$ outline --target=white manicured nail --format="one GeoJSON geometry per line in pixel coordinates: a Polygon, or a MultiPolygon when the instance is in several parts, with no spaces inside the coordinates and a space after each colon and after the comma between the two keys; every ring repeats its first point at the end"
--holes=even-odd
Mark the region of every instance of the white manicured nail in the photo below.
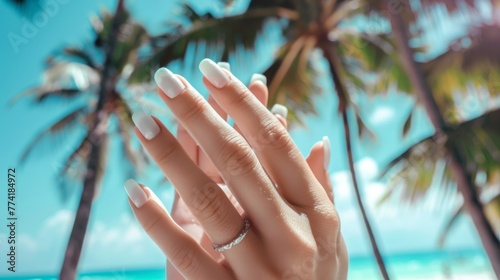
{"type": "Polygon", "coordinates": [[[218,62],[217,64],[222,68],[227,70],[230,71],[231,71],[230,64],[227,62],[218,62]]]}
{"type": "Polygon", "coordinates": [[[166,68],[161,68],[156,71],[154,77],[155,81],[165,94],[170,98],[174,98],[180,94],[185,88],[185,85],[178,79],[176,75],[166,68]]]}
{"type": "Polygon", "coordinates": [[[284,106],[280,104],[276,104],[272,107],[271,111],[274,115],[278,114],[279,115],[285,119],[287,118],[288,111],[287,107],[284,106]]]}
{"type": "Polygon", "coordinates": [[[148,140],[150,140],[154,138],[160,132],[160,128],[151,116],[142,111],[137,111],[132,115],[132,119],[135,125],[139,130],[144,137],[148,140]]]}
{"type": "Polygon", "coordinates": [[[331,146],[330,141],[328,136],[324,136],[323,138],[324,156],[324,169],[327,170],[329,169],[330,160],[331,152],[331,146]]]}
{"type": "Polygon", "coordinates": [[[125,182],[124,187],[129,197],[137,208],[139,208],[148,200],[148,196],[147,195],[141,187],[135,180],[131,179],[130,179],[125,182]]]}
{"type": "Polygon", "coordinates": [[[199,65],[199,68],[202,73],[209,81],[213,85],[217,88],[222,88],[228,84],[230,80],[230,79],[225,71],[218,65],[213,61],[207,58],[203,59],[199,65]]]}
{"type": "Polygon", "coordinates": [[[267,85],[267,77],[261,74],[255,73],[257,74],[253,74],[251,79],[250,84],[256,81],[260,81],[261,82],[265,85],[267,85]]]}

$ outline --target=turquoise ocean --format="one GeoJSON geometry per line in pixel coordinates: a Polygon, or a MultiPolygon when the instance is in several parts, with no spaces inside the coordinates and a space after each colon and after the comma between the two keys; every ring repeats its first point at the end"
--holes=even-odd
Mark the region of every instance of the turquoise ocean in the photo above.
{"type": "MultiPolygon", "coordinates": [[[[386,258],[387,266],[393,279],[470,279],[472,280],[495,279],[492,273],[487,259],[484,253],[478,250],[472,250],[468,251],[440,252],[433,252],[393,255],[386,258]]],[[[140,279],[165,279],[165,269],[128,270],[124,268],[120,268],[114,270],[80,274],[78,279],[85,280],[140,279]]],[[[349,268],[349,280],[376,280],[381,279],[377,271],[376,262],[370,257],[364,256],[362,257],[351,257],[349,268]]],[[[32,279],[49,280],[57,279],[55,275],[37,276],[21,276],[7,279],[32,279]]]]}

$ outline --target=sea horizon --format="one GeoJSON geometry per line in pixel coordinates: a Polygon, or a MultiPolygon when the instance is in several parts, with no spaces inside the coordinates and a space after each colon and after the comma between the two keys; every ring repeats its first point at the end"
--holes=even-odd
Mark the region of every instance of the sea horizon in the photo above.
{"type": "MultiPolygon", "coordinates": [[[[457,250],[420,252],[408,253],[399,253],[385,256],[386,265],[393,279],[415,280],[422,279],[430,279],[435,280],[439,279],[482,280],[494,280],[495,278],[489,265],[487,258],[483,250],[478,249],[472,249],[468,250],[457,250]]],[[[83,272],[78,274],[78,279],[85,280],[137,279],[165,279],[165,268],[132,269],[120,268],[103,271],[83,272]]],[[[368,255],[362,256],[350,256],[348,280],[376,280],[381,279],[378,272],[375,260],[372,256],[368,255]]],[[[0,279],[19,279],[42,280],[50,280],[57,279],[57,274],[47,275],[49,274],[41,275],[32,274],[26,275],[17,275],[1,274],[0,279]]]]}

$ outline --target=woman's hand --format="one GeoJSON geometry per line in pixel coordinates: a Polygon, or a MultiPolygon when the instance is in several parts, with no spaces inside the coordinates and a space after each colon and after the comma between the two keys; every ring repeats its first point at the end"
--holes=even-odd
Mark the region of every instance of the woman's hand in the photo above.
{"type": "Polygon", "coordinates": [[[340,232],[339,218],[326,190],[320,183],[278,119],[263,106],[250,90],[228,71],[222,69],[210,60],[205,60],[199,65],[205,77],[204,82],[214,99],[223,111],[232,116],[241,133],[231,127],[187,81],[165,69],[159,70],[155,76],[160,87],[159,94],[189,134],[200,147],[228,186],[241,208],[241,214],[216,182],[203,172],[160,121],[142,113],[134,114],[138,137],[163,172],[175,187],[192,214],[201,225],[216,249],[224,249],[221,255],[209,253],[172,220],[152,191],[130,180],[125,185],[131,199],[131,207],[143,228],[162,250],[180,273],[187,279],[345,279],[347,272],[347,253],[340,232]]]}
{"type": "MultiPolygon", "coordinates": [[[[171,216],[175,222],[195,240],[199,245],[213,256],[216,260],[223,260],[222,254],[212,249],[210,239],[184,202],[176,192],[173,204],[171,216]]],[[[306,160],[309,166],[322,186],[327,190],[327,193],[333,203],[333,195],[330,177],[328,173],[328,168],[330,156],[330,143],[326,136],[324,139],[313,146],[309,155],[306,160]]],[[[223,184],[221,176],[205,154],[183,126],[179,124],[177,132],[177,138],[182,147],[199,168],[213,180],[219,184],[223,184]]],[[[248,87],[250,91],[263,105],[267,107],[268,97],[268,90],[265,76],[258,74],[254,74],[248,87]]],[[[287,108],[281,105],[275,105],[271,111],[287,129],[287,108]]],[[[167,279],[172,280],[184,280],[182,276],[167,259],[167,279]]],[[[217,103],[212,96],[209,95],[208,102],[216,112],[220,115],[222,119],[227,120],[227,114],[217,103]]],[[[232,195],[225,185],[220,185],[239,213],[243,214],[243,210],[232,195]]],[[[229,64],[220,62],[219,65],[230,72],[229,64]]],[[[234,128],[239,131],[237,126],[234,128]]]]}

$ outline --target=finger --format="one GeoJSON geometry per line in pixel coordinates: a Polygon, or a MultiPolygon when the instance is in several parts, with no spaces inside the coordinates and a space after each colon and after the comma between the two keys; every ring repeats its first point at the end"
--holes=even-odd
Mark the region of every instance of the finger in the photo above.
{"type": "Polygon", "coordinates": [[[213,181],[208,178],[188,156],[176,139],[165,127],[160,121],[142,112],[136,112],[133,116],[133,120],[136,126],[136,134],[142,144],[146,149],[158,166],[176,189],[183,200],[189,208],[191,212],[200,222],[214,242],[218,243],[222,243],[232,238],[239,233],[244,224],[243,220],[224,193],[213,181]],[[154,136],[146,138],[145,135],[154,136]]]}
{"type": "Polygon", "coordinates": [[[278,119],[280,123],[284,126],[285,129],[288,129],[287,117],[288,113],[288,109],[284,106],[280,104],[275,104],[271,110],[271,113],[275,115],[278,119]]]}
{"type": "MultiPolygon", "coordinates": [[[[176,188],[179,194],[193,215],[202,226],[214,244],[226,244],[240,234],[245,224],[244,220],[240,215],[222,189],[205,174],[198,167],[187,155],[175,138],[160,121],[142,112],[137,112],[132,116],[136,127],[136,134],[142,144],[165,175],[176,188]]],[[[251,228],[246,237],[238,245],[223,253],[231,267],[236,271],[248,274],[251,267],[258,267],[263,256],[259,246],[261,242],[251,228]],[[241,256],[246,256],[242,260],[241,256]]],[[[190,126],[183,124],[189,132],[190,126]]],[[[226,126],[230,128],[228,124],[221,120],[226,126]]],[[[200,95],[200,100],[206,102],[200,95]]],[[[217,115],[213,112],[212,118],[217,115]]],[[[212,108],[205,104],[206,108],[212,108]]],[[[181,104],[177,103],[182,110],[181,104]]],[[[198,143],[203,144],[203,140],[198,143]]]]}
{"type": "MultiPolygon", "coordinates": [[[[211,179],[218,183],[224,183],[219,173],[213,164],[205,154],[204,152],[200,150],[198,165],[211,179]]],[[[208,102],[210,105],[219,115],[222,119],[227,120],[227,114],[217,103],[213,97],[209,93],[208,102]]],[[[229,72],[230,68],[229,63],[220,62],[219,63],[220,66],[226,68],[229,72]]]]}
{"type": "MultiPolygon", "coordinates": [[[[172,208],[171,216],[175,223],[178,225],[190,236],[216,261],[220,263],[223,258],[221,254],[215,250],[211,250],[211,243],[205,233],[203,229],[199,223],[189,210],[187,206],[177,192],[175,192],[175,197],[174,202],[172,208]]],[[[184,279],[182,276],[168,260],[167,262],[167,279],[180,280],[184,279]]]]}
{"type": "Polygon", "coordinates": [[[211,257],[188,235],[173,221],[166,211],[162,204],[153,192],[148,188],[139,186],[135,181],[130,180],[125,183],[125,188],[129,196],[129,201],[132,209],[139,223],[150,237],[169,259],[169,260],[182,275],[187,279],[206,279],[206,275],[214,275],[215,279],[233,279],[229,271],[218,263],[211,257]]]}
{"type": "Polygon", "coordinates": [[[286,130],[288,128],[287,125],[287,120],[285,119],[281,116],[277,114],[275,115],[278,120],[283,126],[286,130]]]}
{"type": "Polygon", "coordinates": [[[315,176],[323,187],[330,200],[333,202],[334,201],[333,192],[331,181],[328,170],[329,165],[330,153],[330,143],[329,138],[325,136],[322,141],[315,144],[312,148],[309,155],[306,159],[308,164],[315,176]]]}
{"type": "Polygon", "coordinates": [[[260,162],[276,184],[283,189],[282,194],[288,202],[301,207],[310,207],[327,201],[327,197],[315,187],[318,183],[301,154],[288,133],[272,113],[267,110],[239,80],[230,73],[223,70],[210,60],[206,59],[199,64],[204,76],[203,81],[218,103],[236,122],[257,154],[260,162]]]}
{"type": "Polygon", "coordinates": [[[198,161],[199,155],[199,151],[197,143],[194,140],[180,123],[178,124],[177,133],[177,138],[182,147],[193,162],[197,163],[198,161]]]}
{"type": "MultiPolygon", "coordinates": [[[[269,92],[268,93],[267,83],[267,79],[264,75],[258,74],[254,74],[252,77],[248,88],[252,93],[260,102],[262,104],[267,107],[269,92]]],[[[237,124],[234,124],[234,129],[239,133],[244,136],[239,128],[237,124]]]]}
{"type": "Polygon", "coordinates": [[[248,89],[249,87],[250,93],[251,91],[258,101],[265,106],[267,106],[268,102],[269,93],[267,85],[267,79],[264,75],[258,74],[254,74],[251,79],[248,89]]]}
{"type": "Polygon", "coordinates": [[[181,197],[176,193],[174,204],[173,203],[171,216],[176,223],[182,228],[192,237],[197,241],[201,240],[201,236],[205,233],[196,219],[189,210],[188,206],[185,203],[181,197]],[[190,226],[192,225],[198,225],[198,229],[190,226]]]}
{"type": "MultiPolygon", "coordinates": [[[[306,161],[311,169],[316,178],[324,188],[329,198],[332,202],[334,201],[333,192],[331,181],[328,170],[330,154],[330,143],[329,138],[325,136],[322,141],[317,143],[313,146],[309,155],[306,159],[306,161]]],[[[275,115],[283,126],[287,129],[287,120],[286,120],[288,111],[286,107],[279,104],[275,104],[271,110],[271,113],[275,114],[275,115]]]]}
{"type": "MultiPolygon", "coordinates": [[[[207,156],[201,149],[199,152],[199,159],[198,164],[201,169],[213,180],[217,183],[223,183],[223,181],[220,175],[220,174],[213,164],[207,156]]],[[[208,102],[212,107],[219,115],[223,120],[227,120],[227,115],[225,111],[221,109],[221,108],[213,98],[211,95],[209,95],[208,102]]]]}
{"type": "Polygon", "coordinates": [[[178,120],[189,132],[206,154],[212,161],[226,183],[238,201],[257,228],[268,228],[269,217],[277,217],[279,213],[283,213],[288,206],[284,202],[279,195],[247,142],[215,112],[195,89],[183,78],[175,75],[166,68],[161,68],[154,76],[160,87],[159,94],[162,99],[169,107],[178,120]]]}
{"type": "MultiPolygon", "coordinates": [[[[211,94],[209,94],[208,101],[208,102],[215,112],[217,112],[220,117],[225,120],[227,120],[227,114],[219,105],[216,101],[211,94]]],[[[226,71],[230,71],[230,64],[226,62],[219,62],[218,65],[222,68],[228,70],[226,71]]]]}

